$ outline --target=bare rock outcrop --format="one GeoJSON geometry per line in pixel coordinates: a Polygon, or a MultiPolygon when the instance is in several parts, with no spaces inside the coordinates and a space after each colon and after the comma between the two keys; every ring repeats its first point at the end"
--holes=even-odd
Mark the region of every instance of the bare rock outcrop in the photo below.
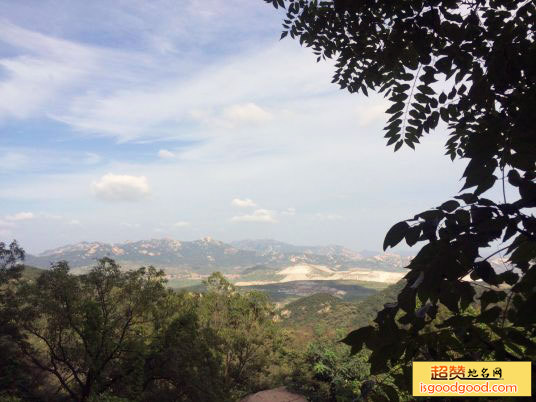
{"type": "Polygon", "coordinates": [[[262,391],[256,393],[248,396],[239,402],[307,402],[306,398],[300,395],[289,392],[285,387],[280,387],[274,389],[262,391]]]}

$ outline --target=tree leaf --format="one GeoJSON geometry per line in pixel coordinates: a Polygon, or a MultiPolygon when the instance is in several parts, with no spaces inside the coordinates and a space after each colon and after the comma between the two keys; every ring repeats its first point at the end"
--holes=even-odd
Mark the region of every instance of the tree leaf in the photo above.
{"type": "Polygon", "coordinates": [[[449,200],[441,205],[440,208],[446,212],[452,212],[457,209],[460,205],[457,201],[453,200],[449,200]]]}
{"type": "Polygon", "coordinates": [[[410,228],[407,232],[405,236],[406,243],[411,247],[416,244],[419,238],[421,233],[421,229],[420,225],[415,225],[410,228]]]}
{"type": "Polygon", "coordinates": [[[399,391],[393,386],[388,384],[382,383],[380,386],[382,390],[387,396],[387,397],[390,402],[397,402],[400,400],[399,397],[399,391]]]}
{"type": "Polygon", "coordinates": [[[405,236],[409,228],[409,225],[405,220],[394,225],[387,233],[385,237],[383,245],[383,249],[385,250],[389,247],[393,247],[397,245],[405,236]]]}
{"type": "Polygon", "coordinates": [[[482,312],[478,317],[479,321],[486,323],[490,323],[495,321],[500,317],[502,310],[499,306],[495,306],[482,312]]]}
{"type": "MultiPolygon", "coordinates": [[[[370,326],[366,326],[358,329],[351,332],[343,339],[340,342],[344,343],[352,347],[352,350],[356,349],[357,350],[361,350],[366,339],[370,337],[374,332],[374,327],[370,326]]],[[[355,353],[357,352],[352,352],[355,353]]]]}
{"type": "Polygon", "coordinates": [[[404,108],[405,104],[402,102],[396,102],[398,103],[394,103],[391,107],[387,109],[385,113],[390,114],[394,114],[400,111],[404,108]]]}

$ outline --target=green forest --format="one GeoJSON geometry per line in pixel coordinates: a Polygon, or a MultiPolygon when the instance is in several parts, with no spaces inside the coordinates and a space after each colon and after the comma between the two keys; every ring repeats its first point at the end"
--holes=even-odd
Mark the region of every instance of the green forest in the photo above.
{"type": "Polygon", "coordinates": [[[167,288],[163,273],[152,266],[124,272],[112,259],[102,259],[85,275],[72,275],[66,262],[61,262],[45,271],[20,264],[24,254],[15,242],[8,246],[2,243],[1,329],[2,362],[0,369],[1,401],[234,401],[254,392],[283,385],[315,401],[352,401],[360,394],[362,385],[370,378],[370,366],[367,362],[368,352],[350,356],[350,347],[339,342],[349,330],[368,324],[384,304],[395,300],[401,284],[393,285],[359,302],[343,302],[329,294],[327,300],[333,302],[333,310],[321,320],[314,318],[314,313],[326,303],[326,295],[319,294],[303,298],[284,307],[294,311],[291,319],[285,319],[264,293],[256,291],[240,291],[219,273],[212,274],[204,283],[203,291],[175,290],[167,288]]]}
{"type": "Polygon", "coordinates": [[[281,386],[317,402],[384,401],[412,400],[412,361],[532,361],[532,376],[536,375],[536,214],[536,69],[536,2],[507,0],[329,1],[305,0],[263,0],[283,15],[281,39],[295,40],[312,51],[320,63],[327,61],[333,66],[333,83],[354,96],[383,95],[389,104],[383,134],[388,150],[413,149],[418,153],[420,141],[440,127],[445,128],[445,158],[466,162],[459,192],[440,204],[394,224],[384,237],[384,251],[403,243],[416,249],[403,280],[357,300],[345,301],[324,293],[297,299],[280,309],[262,290],[241,291],[220,273],[212,273],[199,289],[172,289],[167,286],[164,271],[152,266],[124,271],[112,258],[99,259],[87,273],[74,275],[64,260],[43,271],[24,265],[24,249],[16,242],[0,244],[0,401],[236,401],[255,392],[281,386]],[[505,265],[499,269],[490,263],[493,257],[502,256],[505,265]]]}

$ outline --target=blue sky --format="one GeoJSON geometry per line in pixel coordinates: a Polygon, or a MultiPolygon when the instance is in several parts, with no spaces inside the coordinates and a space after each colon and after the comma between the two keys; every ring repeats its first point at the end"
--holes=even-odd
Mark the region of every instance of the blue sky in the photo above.
{"type": "Polygon", "coordinates": [[[459,191],[463,165],[444,156],[442,129],[425,139],[416,152],[406,149],[396,153],[386,148],[381,129],[387,104],[381,96],[351,96],[331,84],[331,63],[315,63],[313,55],[291,40],[279,41],[281,14],[260,0],[93,1],[0,1],[0,180],[0,235],[4,242],[16,237],[30,253],[81,240],[121,241],[166,237],[188,240],[208,236],[227,241],[248,238],[273,238],[298,244],[340,244],[356,249],[380,249],[385,231],[396,222],[441,202],[459,191]]]}

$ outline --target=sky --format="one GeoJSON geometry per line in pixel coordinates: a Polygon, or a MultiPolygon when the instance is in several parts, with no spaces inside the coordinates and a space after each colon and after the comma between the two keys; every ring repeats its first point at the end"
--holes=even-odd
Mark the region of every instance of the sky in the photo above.
{"type": "Polygon", "coordinates": [[[380,250],[387,230],[397,222],[439,204],[459,192],[464,162],[452,162],[444,154],[445,129],[441,127],[433,134],[425,137],[415,151],[405,148],[397,152],[385,146],[382,129],[388,104],[381,95],[350,95],[331,83],[332,62],[317,63],[310,51],[291,39],[280,40],[282,13],[260,0],[162,0],[142,1],[0,0],[0,241],[18,240],[28,252],[38,253],[51,248],[82,241],[120,242],[154,238],[189,240],[210,236],[223,242],[251,238],[272,238],[300,245],[340,244],[356,250],[380,250]]]}

